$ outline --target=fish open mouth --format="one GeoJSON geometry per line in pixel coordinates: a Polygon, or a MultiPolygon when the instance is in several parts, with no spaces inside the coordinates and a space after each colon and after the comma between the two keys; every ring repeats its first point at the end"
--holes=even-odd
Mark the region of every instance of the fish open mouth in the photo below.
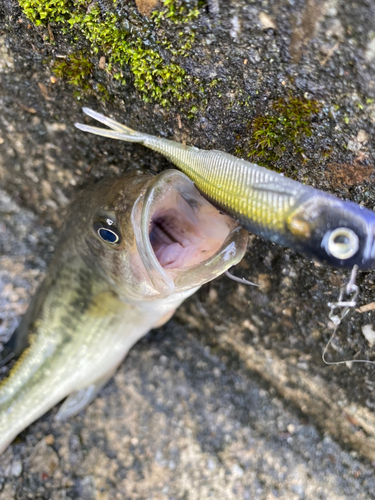
{"type": "Polygon", "coordinates": [[[217,252],[228,235],[231,229],[228,225],[227,218],[222,216],[215,208],[199,195],[199,199],[188,195],[192,193],[182,193],[176,190],[170,190],[160,201],[152,215],[149,230],[149,236],[152,248],[157,259],[164,269],[185,269],[196,265],[209,258],[217,252]]]}
{"type": "Polygon", "coordinates": [[[217,276],[241,259],[246,248],[247,233],[239,227],[237,223],[227,216],[221,213],[204,198],[200,194],[191,180],[178,171],[169,170],[155,177],[148,188],[143,201],[141,220],[141,233],[142,247],[137,243],[142,260],[156,289],[160,291],[164,290],[169,292],[197,286],[217,276]]]}

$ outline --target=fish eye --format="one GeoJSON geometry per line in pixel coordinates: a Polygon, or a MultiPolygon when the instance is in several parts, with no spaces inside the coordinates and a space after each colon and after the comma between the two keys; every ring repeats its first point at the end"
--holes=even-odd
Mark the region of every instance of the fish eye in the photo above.
{"type": "Polygon", "coordinates": [[[326,244],[327,251],[334,257],[344,260],[348,259],[355,255],[358,250],[359,246],[359,239],[356,233],[352,230],[343,226],[332,231],[328,236],[326,244]]]}
{"type": "Polygon", "coordinates": [[[93,225],[94,230],[98,235],[101,239],[107,243],[114,244],[118,244],[120,241],[120,236],[117,230],[113,225],[113,221],[107,218],[105,222],[101,221],[95,221],[93,225]]]}

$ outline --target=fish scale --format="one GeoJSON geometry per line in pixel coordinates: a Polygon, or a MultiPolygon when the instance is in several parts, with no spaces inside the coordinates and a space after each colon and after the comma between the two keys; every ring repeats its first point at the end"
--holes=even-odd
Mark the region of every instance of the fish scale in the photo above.
{"type": "Polygon", "coordinates": [[[220,214],[200,195],[190,179],[174,169],[156,176],[131,172],[119,179],[110,179],[86,187],[69,208],[64,229],[56,246],[56,250],[45,279],[30,305],[19,326],[0,352],[1,360],[6,362],[13,356],[20,357],[0,384],[0,454],[21,431],[66,397],[55,418],[62,420],[76,414],[92,401],[103,385],[110,379],[130,348],[151,329],[162,325],[171,317],[177,307],[203,284],[215,278],[240,260],[246,250],[248,234],[228,217],[220,214]],[[169,275],[158,259],[151,240],[174,245],[163,231],[153,233],[151,219],[166,204],[170,213],[157,216],[159,223],[171,229],[171,233],[190,256],[195,252],[194,260],[184,262],[184,252],[179,254],[181,267],[175,266],[169,275]],[[101,231],[103,227],[117,237],[116,241],[104,239],[101,231]],[[183,194],[190,201],[188,213],[183,210],[183,194]]]}

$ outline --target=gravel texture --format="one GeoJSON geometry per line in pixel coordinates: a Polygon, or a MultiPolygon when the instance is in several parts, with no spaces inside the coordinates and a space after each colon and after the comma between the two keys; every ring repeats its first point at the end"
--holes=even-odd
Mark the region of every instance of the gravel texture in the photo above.
{"type": "MultiPolygon", "coordinates": [[[[223,277],[205,286],[182,306],[173,319],[161,329],[151,333],[135,346],[114,377],[87,410],[63,424],[54,422],[55,408],[24,431],[0,458],[0,499],[154,499],[161,500],[250,499],[375,499],[375,368],[369,364],[324,365],[320,356],[331,333],[327,303],[335,299],[348,274],[315,264],[292,252],[252,236],[246,258],[233,272],[259,283],[259,288],[244,287],[223,277]]],[[[253,117],[266,115],[273,100],[293,94],[318,101],[322,109],[312,123],[312,136],[303,139],[303,157],[290,146],[278,158],[276,168],[293,178],[374,209],[375,105],[375,5],[371,0],[263,0],[207,1],[194,25],[196,40],[187,58],[176,59],[190,75],[205,82],[218,77],[219,83],[205,95],[207,102],[190,117],[186,105],[175,103],[169,109],[141,100],[125,67],[126,86],[121,86],[99,71],[100,53],[90,79],[105,82],[111,99],[104,104],[93,94],[76,99],[72,87],[52,75],[51,61],[72,52],[71,37],[52,24],[54,42],[49,39],[47,26],[33,27],[14,0],[3,0],[0,13],[0,341],[9,338],[47,268],[69,200],[91,179],[117,175],[134,167],[157,172],[169,167],[168,161],[144,148],[83,134],[74,128],[74,122],[85,120],[80,108],[84,103],[136,128],[203,148],[214,148],[246,156],[253,117]]],[[[375,359],[368,333],[375,324],[375,310],[353,312],[344,322],[327,354],[329,360],[375,359]]],[[[357,278],[361,291],[358,306],[374,303],[375,273],[366,271],[357,278]]],[[[136,9],[135,3],[119,1],[120,9],[136,9]]]]}

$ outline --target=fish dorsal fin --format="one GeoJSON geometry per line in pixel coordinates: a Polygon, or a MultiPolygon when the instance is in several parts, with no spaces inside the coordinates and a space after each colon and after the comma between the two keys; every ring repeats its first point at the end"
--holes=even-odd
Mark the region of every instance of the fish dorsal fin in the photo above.
{"type": "Polygon", "coordinates": [[[20,323],[8,341],[4,344],[3,349],[0,353],[0,367],[8,363],[12,358],[18,358],[29,345],[29,339],[32,332],[32,326],[38,315],[39,311],[48,292],[49,286],[47,282],[49,278],[46,278],[40,286],[37,292],[31,300],[30,304],[20,323]]]}

